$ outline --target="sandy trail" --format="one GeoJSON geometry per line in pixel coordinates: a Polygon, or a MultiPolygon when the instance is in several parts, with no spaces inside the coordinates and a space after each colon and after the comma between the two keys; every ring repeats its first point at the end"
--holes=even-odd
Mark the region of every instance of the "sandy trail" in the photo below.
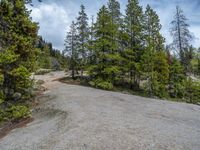
{"type": "Polygon", "coordinates": [[[0,149],[3,150],[83,150],[161,150],[159,149],[168,150],[200,150],[200,107],[195,105],[150,99],[119,93],[100,90],[86,87],[64,84],[54,80],[65,75],[63,72],[56,72],[41,76],[36,76],[36,79],[46,80],[44,86],[48,89],[40,98],[40,105],[33,111],[34,121],[23,128],[19,128],[14,130],[7,136],[0,140],[0,149]]]}

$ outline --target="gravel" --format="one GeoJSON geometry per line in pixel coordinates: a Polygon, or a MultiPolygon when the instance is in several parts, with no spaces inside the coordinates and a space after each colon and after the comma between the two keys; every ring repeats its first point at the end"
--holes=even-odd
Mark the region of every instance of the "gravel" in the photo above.
{"type": "Polygon", "coordinates": [[[44,86],[48,89],[44,94],[39,97],[40,105],[33,110],[34,121],[30,123],[25,127],[13,130],[10,134],[0,140],[0,150],[161,150],[172,150],[200,150],[200,106],[189,104],[172,102],[145,98],[121,93],[105,91],[81,86],[63,84],[54,80],[65,75],[63,72],[56,72],[42,76],[35,76],[36,79],[44,80],[45,82],[44,86]]]}

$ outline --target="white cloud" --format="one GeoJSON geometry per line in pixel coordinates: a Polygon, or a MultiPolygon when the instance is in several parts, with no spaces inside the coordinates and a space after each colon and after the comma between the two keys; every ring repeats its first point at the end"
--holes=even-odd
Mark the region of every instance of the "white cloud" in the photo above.
{"type": "Polygon", "coordinates": [[[69,16],[65,9],[59,6],[55,3],[51,3],[47,4],[45,3],[41,5],[40,5],[37,7],[30,8],[32,9],[31,17],[33,18],[33,21],[39,22],[40,29],[39,30],[39,34],[43,36],[46,41],[52,42],[55,48],[63,50],[63,42],[65,37],[65,33],[67,29],[67,27],[69,23],[69,16]]]}

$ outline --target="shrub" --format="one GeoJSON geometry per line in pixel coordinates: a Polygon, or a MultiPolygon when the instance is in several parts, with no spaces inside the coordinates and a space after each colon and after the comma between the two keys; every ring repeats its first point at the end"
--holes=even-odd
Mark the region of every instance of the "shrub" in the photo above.
{"type": "Polygon", "coordinates": [[[185,85],[185,91],[184,96],[187,102],[196,104],[196,103],[200,102],[200,83],[195,81],[191,81],[193,80],[190,78],[186,80],[185,85]]]}
{"type": "Polygon", "coordinates": [[[90,81],[89,83],[90,85],[95,87],[98,88],[106,90],[112,90],[113,88],[113,84],[111,82],[102,80],[102,79],[99,78],[93,81],[90,81]]]}
{"type": "Polygon", "coordinates": [[[10,114],[8,115],[10,119],[17,119],[30,117],[30,115],[31,115],[29,110],[28,107],[21,105],[13,105],[6,111],[10,114]]]}
{"type": "Polygon", "coordinates": [[[11,75],[13,76],[15,87],[17,87],[17,91],[20,91],[25,89],[31,87],[32,83],[30,79],[30,74],[27,68],[26,68],[22,66],[21,66],[17,68],[13,70],[12,69],[11,75]]]}
{"type": "Polygon", "coordinates": [[[5,109],[0,109],[0,123],[6,121],[11,120],[15,120],[23,118],[26,118],[31,116],[31,114],[28,108],[29,107],[27,107],[23,105],[13,105],[8,108],[4,110],[5,109]]]}

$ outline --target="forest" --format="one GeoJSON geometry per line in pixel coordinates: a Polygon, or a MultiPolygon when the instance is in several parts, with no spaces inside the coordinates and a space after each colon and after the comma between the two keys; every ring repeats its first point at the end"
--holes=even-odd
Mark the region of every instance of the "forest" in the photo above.
{"type": "Polygon", "coordinates": [[[70,59],[70,70],[72,70],[72,78],[76,79],[80,77],[84,81],[84,76],[89,77],[85,80],[93,87],[109,90],[122,89],[127,89],[133,91],[137,94],[149,97],[154,97],[194,103],[198,103],[200,98],[200,86],[199,82],[200,68],[200,48],[196,48],[191,45],[191,41],[194,39],[193,35],[189,30],[189,25],[182,9],[178,6],[175,7],[174,20],[171,21],[171,27],[170,31],[174,42],[166,46],[165,40],[160,31],[162,27],[159,17],[155,11],[148,4],[144,10],[139,4],[139,0],[129,0],[124,15],[120,11],[120,3],[115,0],[110,0],[107,5],[102,6],[97,14],[96,21],[93,16],[89,21],[84,5],[81,5],[77,18],[71,23],[70,30],[67,34],[65,42],[66,49],[65,50],[70,59]]]}
{"type": "Polygon", "coordinates": [[[53,48],[51,43],[45,41],[42,36],[38,36],[39,24],[32,21],[30,15],[31,11],[26,8],[26,5],[31,5],[31,1],[27,0],[1,0],[0,3],[0,122],[31,116],[30,110],[29,101],[34,95],[34,88],[35,82],[31,77],[33,73],[39,74],[43,74],[50,71],[61,70],[70,70],[72,80],[80,80],[86,82],[93,87],[111,91],[120,90],[128,90],[134,94],[149,97],[190,103],[199,104],[200,100],[200,49],[192,45],[193,34],[189,30],[189,24],[183,10],[178,5],[174,9],[174,18],[171,22],[171,27],[170,32],[174,42],[166,46],[165,39],[160,32],[162,27],[159,17],[155,10],[148,4],[145,9],[141,7],[138,0],[128,0],[124,15],[121,13],[120,4],[117,0],[109,0],[107,5],[103,5],[95,15],[90,20],[86,12],[85,5],[81,5],[77,16],[71,24],[70,29],[66,34],[65,45],[65,50],[61,51],[53,48]]]}

